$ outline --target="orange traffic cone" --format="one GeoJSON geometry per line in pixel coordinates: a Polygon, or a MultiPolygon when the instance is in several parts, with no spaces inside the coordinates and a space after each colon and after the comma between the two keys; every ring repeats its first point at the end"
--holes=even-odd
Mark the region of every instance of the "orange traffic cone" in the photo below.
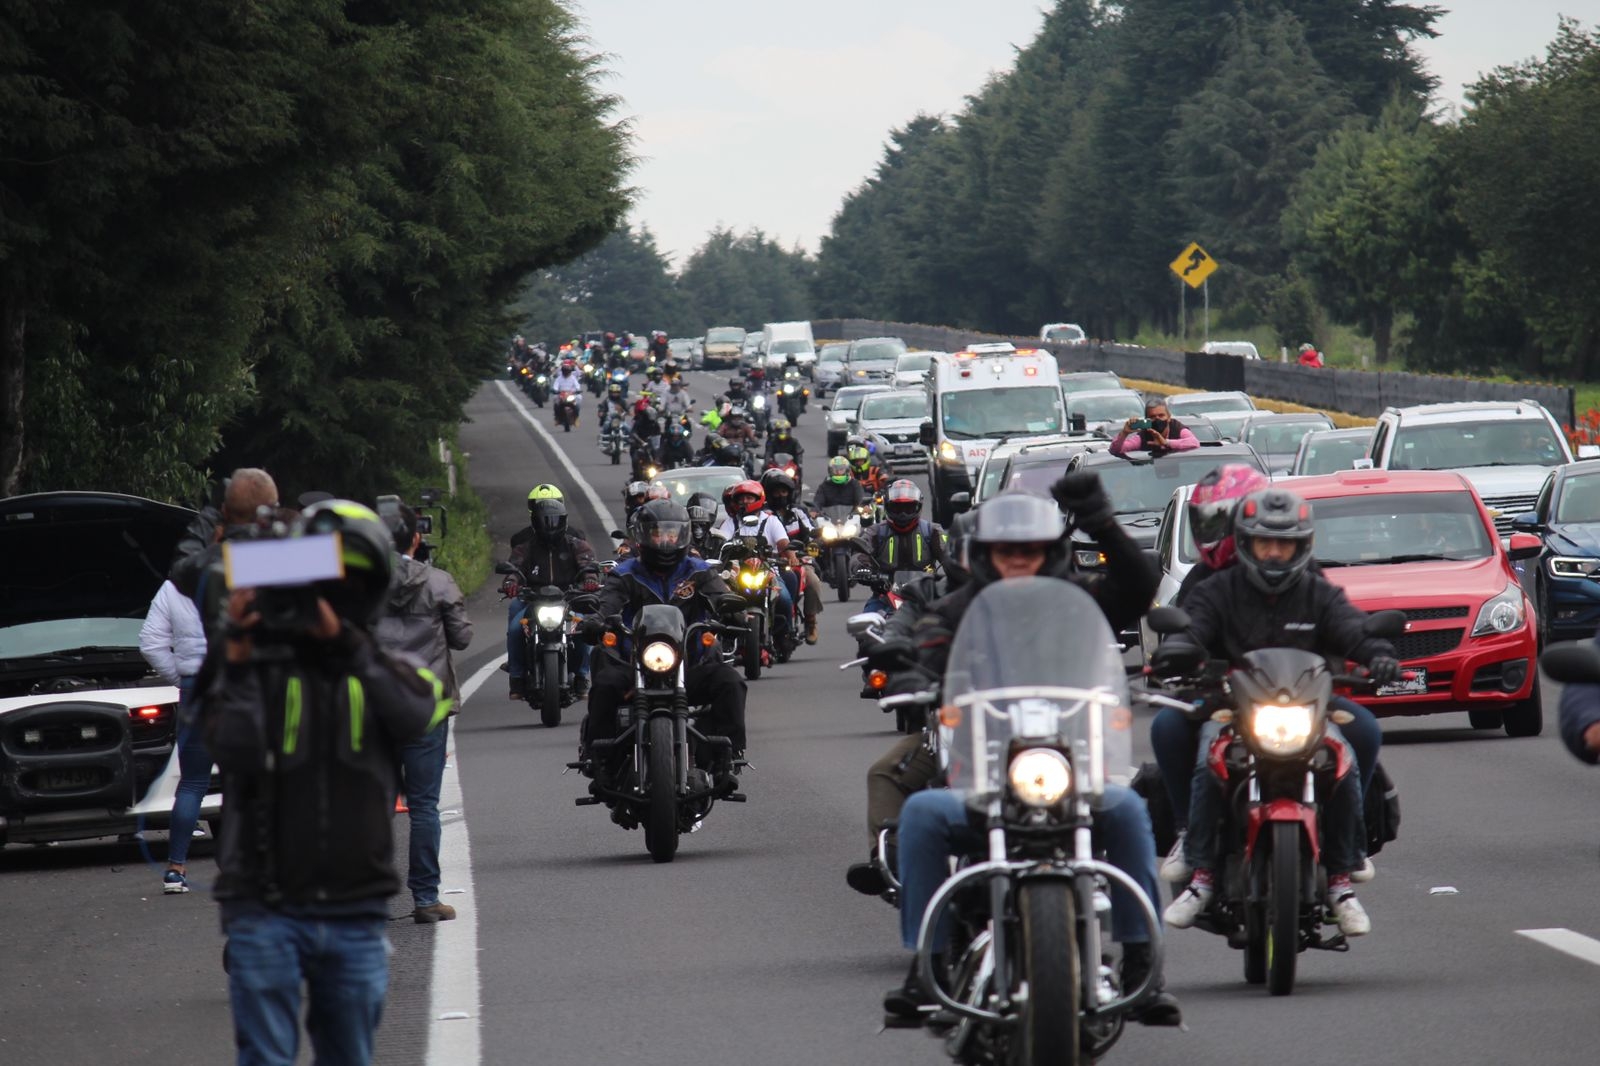
{"type": "Polygon", "coordinates": [[[395,813],[409,813],[409,807],[407,806],[405,798],[403,794],[397,794],[395,806],[395,813]]]}

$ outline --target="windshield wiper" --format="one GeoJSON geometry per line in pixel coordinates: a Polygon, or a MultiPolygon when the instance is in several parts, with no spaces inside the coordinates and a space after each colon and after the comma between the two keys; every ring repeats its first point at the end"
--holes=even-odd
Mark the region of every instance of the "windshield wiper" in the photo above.
{"type": "Polygon", "coordinates": [[[1472,557],[1448,554],[1432,553],[1413,553],[1392,556],[1380,561],[1390,563],[1398,563],[1422,561],[1464,561],[1472,557]]]}

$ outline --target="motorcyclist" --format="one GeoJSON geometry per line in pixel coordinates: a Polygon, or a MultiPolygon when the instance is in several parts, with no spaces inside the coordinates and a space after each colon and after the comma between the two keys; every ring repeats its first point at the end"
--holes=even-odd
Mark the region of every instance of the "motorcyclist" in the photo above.
{"type": "Polygon", "coordinates": [[[658,364],[663,363],[667,360],[670,348],[667,334],[659,329],[651,332],[651,339],[649,345],[649,352],[656,359],[658,364]]]}
{"type": "MultiPolygon", "coordinates": [[[[764,472],[760,481],[766,495],[768,509],[784,525],[791,545],[804,546],[815,534],[815,528],[809,514],[796,503],[797,489],[795,480],[783,471],[775,469],[764,472]]],[[[801,559],[804,576],[803,615],[808,645],[818,641],[818,616],[823,610],[820,579],[808,560],[801,559]]],[[[801,600],[800,575],[789,569],[783,575],[792,599],[801,600]]]]}
{"type": "Polygon", "coordinates": [[[557,397],[565,393],[575,412],[580,412],[583,396],[583,385],[581,376],[578,372],[575,361],[570,358],[562,361],[559,372],[552,382],[552,391],[557,397]]]}
{"type": "Polygon", "coordinates": [[[716,498],[704,492],[695,492],[686,500],[686,508],[690,517],[691,529],[690,552],[700,558],[713,558],[716,554],[716,545],[712,530],[719,504],[716,498]]]}
{"type": "Polygon", "coordinates": [[[757,436],[754,426],[748,419],[743,408],[732,404],[724,414],[722,423],[718,430],[718,434],[727,440],[747,446],[755,445],[757,436]]]}
{"type": "Polygon", "coordinates": [[[661,399],[661,406],[664,413],[668,418],[676,420],[688,415],[694,403],[681,378],[672,377],[667,392],[661,399]]]}
{"type": "Polygon", "coordinates": [[[828,460],[827,476],[818,486],[813,499],[813,507],[819,511],[832,507],[844,506],[859,507],[863,499],[863,490],[861,485],[852,475],[848,461],[842,456],[834,456],[828,460]]]}
{"type": "MultiPolygon", "coordinates": [[[[886,520],[868,529],[862,536],[868,551],[856,555],[852,561],[853,567],[870,569],[883,576],[892,576],[896,571],[925,570],[946,562],[945,537],[943,529],[922,517],[923,498],[921,490],[910,480],[902,479],[889,486],[885,501],[886,520]]],[[[889,607],[884,592],[875,591],[864,609],[868,611],[884,611],[889,607]]]]}
{"type": "MultiPolygon", "coordinates": [[[[568,528],[568,514],[560,488],[550,483],[533,486],[528,496],[530,525],[512,535],[510,542],[510,561],[533,587],[554,586],[566,590],[579,583],[585,571],[594,572],[598,567],[595,553],[590,543],[568,528]]],[[[519,579],[508,577],[502,587],[511,597],[508,604],[507,645],[510,700],[522,700],[524,693],[524,678],[527,668],[525,643],[522,623],[530,607],[516,595],[519,579]]],[[[575,645],[573,691],[580,696],[587,692],[589,684],[589,646],[580,642],[575,645]]]]}
{"type": "Polygon", "coordinates": [[[729,378],[727,391],[717,398],[719,405],[741,405],[747,402],[749,398],[749,392],[744,379],[740,377],[729,378]]]}
{"type": "MultiPolygon", "coordinates": [[[[1056,503],[1019,491],[1001,493],[980,507],[967,553],[971,580],[931,605],[915,625],[913,640],[918,667],[942,677],[950,641],[976,595],[995,581],[1036,576],[1053,577],[1080,585],[1096,599],[1115,632],[1135,622],[1155,593],[1158,578],[1138,547],[1116,522],[1111,501],[1093,472],[1074,472],[1051,486],[1056,503]],[[1095,535],[1107,557],[1106,567],[1089,577],[1076,572],[1061,510],[1069,512],[1085,530],[1095,535]]],[[[950,855],[980,851],[986,842],[969,825],[964,795],[941,789],[912,794],[901,811],[898,838],[902,938],[906,949],[914,949],[926,905],[947,875],[950,855]]],[[[1154,844],[1147,808],[1131,789],[1107,784],[1104,805],[1095,811],[1096,835],[1111,862],[1133,877],[1152,901],[1159,899],[1154,844]]],[[[1143,912],[1121,886],[1112,886],[1112,936],[1123,944],[1122,978],[1125,989],[1141,983],[1155,963],[1143,912]]],[[[885,1011],[897,1017],[914,1017],[928,1000],[914,960],[906,981],[885,996],[885,1011]]],[[[1181,1011],[1171,994],[1161,991],[1134,1016],[1152,1025],[1180,1025],[1181,1011]]],[[[1071,625],[1071,619],[1039,619],[1039,624],[1071,625]]],[[[934,941],[936,953],[945,948],[942,928],[934,941]]]]}
{"type": "Polygon", "coordinates": [[[794,436],[790,420],[780,416],[773,420],[764,448],[764,458],[770,461],[776,454],[784,453],[792,455],[798,468],[803,464],[804,447],[798,438],[794,436]]]}
{"type": "MultiPolygon", "coordinates": [[[[1197,584],[1185,599],[1190,628],[1165,640],[1152,657],[1152,669],[1168,677],[1207,657],[1237,663],[1246,653],[1263,648],[1298,648],[1366,665],[1374,681],[1387,684],[1400,678],[1400,665],[1391,642],[1365,633],[1366,613],[1351,605],[1343,592],[1311,567],[1314,530],[1311,504],[1287,489],[1268,487],[1245,496],[1235,511],[1234,534],[1238,563],[1197,584]]],[[[1327,829],[1322,851],[1332,911],[1342,933],[1352,938],[1370,932],[1370,921],[1352,889],[1352,875],[1365,873],[1365,837],[1359,772],[1336,779],[1324,807],[1327,829]]],[[[1185,857],[1193,872],[1188,886],[1165,911],[1168,924],[1187,929],[1212,900],[1221,796],[1205,758],[1197,756],[1191,787],[1185,857]]],[[[1222,726],[1210,721],[1202,729],[1199,751],[1205,753],[1222,726]]],[[[1342,747],[1348,744],[1336,724],[1328,723],[1329,737],[1342,747]]]]}
{"type": "MultiPolygon", "coordinates": [[[[620,563],[606,578],[600,591],[597,615],[585,623],[584,636],[598,640],[605,626],[602,620],[617,616],[630,625],[645,604],[669,604],[679,609],[690,624],[714,617],[725,604],[738,603],[726,584],[707,562],[689,555],[690,518],[686,508],[668,499],[647,502],[631,515],[629,535],[639,545],[637,557],[620,563]]],[[[717,648],[696,646],[684,676],[688,702],[710,708],[697,719],[697,728],[706,736],[725,736],[732,742],[733,755],[705,753],[719,788],[731,789],[746,746],[745,719],[746,684],[737,672],[722,662],[717,648]]],[[[591,742],[617,736],[619,710],[634,684],[634,671],[622,653],[625,643],[615,652],[603,651],[595,675],[582,732],[580,759],[588,764],[591,742]]],[[[594,775],[592,764],[584,772],[594,775]]]]}
{"type": "Polygon", "coordinates": [[[847,441],[844,454],[851,468],[852,474],[868,495],[883,491],[889,480],[887,474],[864,440],[858,437],[852,437],[847,441]]]}
{"type": "Polygon", "coordinates": [[[659,457],[661,443],[662,427],[659,409],[647,397],[641,397],[634,403],[631,430],[636,449],[642,448],[651,457],[659,457]]]}
{"type": "MultiPolygon", "coordinates": [[[[744,519],[754,519],[754,535],[762,537],[768,545],[774,563],[780,559],[796,569],[801,565],[784,523],[767,510],[765,491],[761,483],[753,480],[743,480],[724,490],[722,499],[725,515],[713,532],[725,541],[750,529],[752,524],[744,519]]],[[[774,636],[791,632],[794,615],[794,597],[788,583],[780,580],[777,584],[779,607],[773,628],[774,636]]]]}

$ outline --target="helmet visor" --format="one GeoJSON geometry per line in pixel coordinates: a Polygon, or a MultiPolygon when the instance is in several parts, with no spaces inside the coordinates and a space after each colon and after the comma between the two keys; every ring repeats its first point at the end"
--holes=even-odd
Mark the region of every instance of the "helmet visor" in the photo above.
{"type": "Polygon", "coordinates": [[[645,546],[666,549],[682,548],[688,545],[691,531],[691,523],[686,521],[664,520],[652,523],[643,530],[643,542],[645,546]]]}
{"type": "Polygon", "coordinates": [[[1208,546],[1218,543],[1231,533],[1233,528],[1233,516],[1238,503],[1237,499],[1228,499],[1188,504],[1188,513],[1193,539],[1197,546],[1208,546]]]}

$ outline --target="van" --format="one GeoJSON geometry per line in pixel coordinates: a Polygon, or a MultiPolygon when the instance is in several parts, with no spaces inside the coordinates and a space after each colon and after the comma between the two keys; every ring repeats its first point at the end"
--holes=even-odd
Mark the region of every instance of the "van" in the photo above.
{"type": "Polygon", "coordinates": [[[762,351],[766,366],[770,369],[783,366],[788,356],[793,354],[801,367],[809,370],[816,362],[816,348],[810,321],[765,323],[762,351]]]}
{"type": "Polygon", "coordinates": [[[978,470],[991,449],[1002,442],[1062,434],[1068,425],[1055,357],[1049,352],[1033,349],[1018,350],[1008,343],[977,345],[956,353],[935,356],[925,381],[931,418],[920,425],[920,441],[931,450],[930,477],[934,521],[946,526],[955,514],[970,507],[978,470]]]}

